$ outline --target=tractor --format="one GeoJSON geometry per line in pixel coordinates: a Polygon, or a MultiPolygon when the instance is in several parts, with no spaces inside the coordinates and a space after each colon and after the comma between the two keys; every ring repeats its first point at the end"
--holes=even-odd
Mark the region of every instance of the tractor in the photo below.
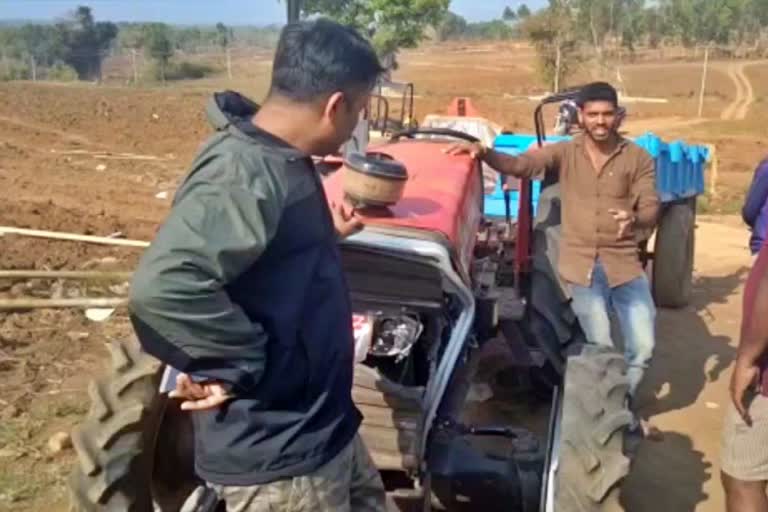
{"type": "MultiPolygon", "coordinates": [[[[527,512],[600,512],[619,510],[619,489],[638,445],[634,418],[627,407],[626,366],[621,352],[586,344],[557,273],[559,230],[559,200],[555,180],[551,180],[533,203],[533,184],[525,179],[514,191],[504,190],[506,214],[495,215],[481,164],[467,156],[447,156],[443,150],[457,141],[477,141],[472,134],[444,127],[424,126],[398,132],[385,142],[346,158],[343,169],[325,176],[324,187],[329,201],[352,200],[365,221],[365,229],[341,243],[343,262],[353,303],[356,358],[353,399],[365,417],[360,431],[385,481],[391,507],[402,510],[497,510],[527,512]],[[397,200],[379,203],[350,196],[347,183],[351,173],[395,177],[401,186],[397,200]],[[484,377],[503,399],[471,401],[476,382],[484,377]],[[505,359],[504,367],[490,378],[483,368],[493,359],[505,359]]],[[[74,509],[86,511],[177,511],[200,486],[193,469],[194,442],[191,421],[178,404],[159,391],[165,368],[130,339],[112,344],[112,372],[90,385],[91,411],[72,437],[79,458],[71,478],[74,509]]],[[[539,123],[538,142],[544,141],[543,126],[539,123]]]]}

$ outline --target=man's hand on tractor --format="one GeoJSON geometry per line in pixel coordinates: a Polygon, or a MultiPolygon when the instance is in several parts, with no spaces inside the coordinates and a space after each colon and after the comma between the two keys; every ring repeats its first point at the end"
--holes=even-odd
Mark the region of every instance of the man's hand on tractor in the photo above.
{"type": "Polygon", "coordinates": [[[487,149],[481,142],[472,143],[467,142],[463,143],[458,143],[451,146],[444,150],[445,153],[451,155],[459,155],[468,154],[473,158],[480,159],[480,160],[484,159],[487,153],[487,149]]]}
{"type": "Polygon", "coordinates": [[[342,204],[331,203],[331,210],[335,229],[339,239],[344,239],[359,231],[363,228],[363,224],[362,219],[355,214],[354,209],[348,212],[342,204]]]}
{"type": "Polygon", "coordinates": [[[229,400],[233,398],[233,396],[225,385],[219,382],[213,381],[208,381],[200,383],[196,383],[187,374],[179,374],[176,380],[176,389],[169,392],[169,397],[183,400],[181,404],[181,409],[186,410],[195,411],[215,409],[229,400]]]}
{"type": "Polygon", "coordinates": [[[614,220],[618,223],[618,228],[617,239],[620,240],[625,238],[630,235],[635,222],[635,216],[631,213],[624,210],[613,209],[609,209],[609,213],[613,216],[614,220]]]}
{"type": "Polygon", "coordinates": [[[755,390],[760,371],[758,366],[754,363],[738,358],[731,378],[730,389],[731,399],[736,409],[746,424],[751,426],[752,422],[749,414],[747,400],[749,391],[755,390]]]}

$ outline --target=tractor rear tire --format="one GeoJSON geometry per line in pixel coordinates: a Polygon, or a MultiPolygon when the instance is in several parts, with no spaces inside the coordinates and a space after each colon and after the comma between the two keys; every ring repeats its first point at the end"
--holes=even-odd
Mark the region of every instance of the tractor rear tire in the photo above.
{"type": "Polygon", "coordinates": [[[90,410],[82,425],[73,433],[73,444],[79,459],[70,476],[72,510],[79,512],[126,512],[177,511],[196,483],[192,472],[190,454],[182,454],[189,448],[189,430],[182,421],[178,421],[177,406],[157,391],[164,367],[155,359],[142,351],[136,341],[119,341],[111,344],[112,368],[108,375],[91,383],[89,393],[92,402],[90,410]],[[181,446],[183,440],[187,442],[186,448],[181,446]]]}
{"type": "Polygon", "coordinates": [[[629,384],[626,375],[626,364],[622,356],[612,350],[587,346],[580,355],[570,357],[567,362],[562,405],[562,417],[560,425],[559,460],[555,480],[555,500],[554,509],[558,512],[610,512],[622,510],[619,504],[620,484],[630,471],[630,460],[624,453],[625,435],[633,422],[633,416],[627,408],[627,395],[629,384]]]}
{"type": "Polygon", "coordinates": [[[693,268],[695,244],[695,216],[696,204],[694,199],[671,204],[663,212],[657,231],[654,252],[652,286],[654,298],[657,306],[668,308],[680,308],[685,306],[689,303],[692,292],[693,268]]]}

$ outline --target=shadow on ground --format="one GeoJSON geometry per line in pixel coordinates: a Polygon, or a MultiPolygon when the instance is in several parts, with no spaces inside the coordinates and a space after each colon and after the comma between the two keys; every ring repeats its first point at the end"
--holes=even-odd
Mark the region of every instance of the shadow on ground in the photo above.
{"type": "MultiPolygon", "coordinates": [[[[735,357],[735,349],[728,344],[732,341],[728,336],[711,334],[706,321],[712,317],[710,309],[713,305],[726,303],[745,278],[749,270],[744,267],[730,275],[717,277],[703,277],[697,280],[692,302],[687,308],[678,310],[659,310],[657,348],[639,404],[644,414],[653,416],[680,409],[695,403],[707,383],[717,380],[723,371],[727,369],[735,357]]],[[[740,318],[733,318],[734,323],[740,318]]]]}
{"type": "MultiPolygon", "coordinates": [[[[659,310],[657,348],[637,404],[643,416],[648,418],[687,407],[695,403],[708,383],[716,380],[731,364],[735,356],[730,337],[710,332],[708,321],[712,317],[711,306],[725,304],[739,288],[748,272],[748,268],[742,268],[732,274],[715,277],[703,277],[697,280],[691,305],[682,310],[659,310]]],[[[692,512],[709,497],[703,491],[704,484],[714,477],[711,462],[706,460],[703,452],[696,450],[690,437],[680,432],[669,431],[664,433],[664,440],[657,443],[647,442],[642,445],[632,471],[623,488],[622,502],[627,512],[654,512],[661,511],[692,512]]],[[[694,412],[689,420],[694,424],[696,420],[694,412]]],[[[738,322],[739,318],[724,320],[738,322]]]]}
{"type": "Polygon", "coordinates": [[[633,468],[623,487],[621,502],[626,512],[693,512],[699,503],[704,502],[709,496],[703,492],[703,484],[712,478],[711,464],[706,462],[703,453],[694,449],[691,439],[687,436],[676,432],[665,432],[663,443],[647,443],[642,446],[634,463],[633,468]]]}

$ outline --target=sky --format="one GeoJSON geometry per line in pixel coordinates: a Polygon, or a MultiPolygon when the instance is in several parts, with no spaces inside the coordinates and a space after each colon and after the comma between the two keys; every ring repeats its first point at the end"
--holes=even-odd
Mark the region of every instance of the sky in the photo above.
{"type": "MultiPolygon", "coordinates": [[[[0,20],[52,20],[65,14],[79,5],[90,5],[97,20],[122,21],[155,21],[179,24],[214,24],[219,21],[231,25],[262,24],[283,23],[285,18],[285,6],[277,0],[74,0],[0,0],[0,20]]],[[[516,9],[521,3],[527,3],[532,9],[544,5],[547,0],[451,0],[451,10],[471,21],[480,21],[499,18],[505,6],[510,6],[516,9]]]]}

